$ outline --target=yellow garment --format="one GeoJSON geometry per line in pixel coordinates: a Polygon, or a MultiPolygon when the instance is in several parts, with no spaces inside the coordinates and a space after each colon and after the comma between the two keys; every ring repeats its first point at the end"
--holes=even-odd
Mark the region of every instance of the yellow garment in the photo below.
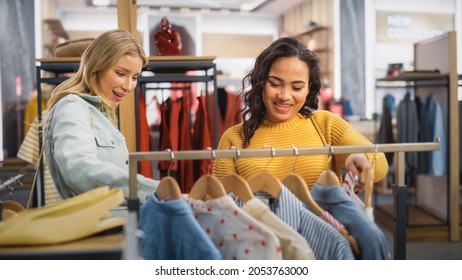
{"type": "MultiPolygon", "coordinates": [[[[309,147],[321,147],[327,144],[335,146],[346,145],[370,145],[371,143],[367,138],[357,131],[347,122],[328,111],[314,111],[310,119],[299,115],[288,122],[280,123],[272,123],[264,120],[251,139],[248,148],[256,149],[265,147],[282,148],[288,148],[293,145],[298,148],[309,147]],[[319,133],[323,133],[326,143],[324,143],[319,133]],[[318,133],[313,121],[317,124],[320,132],[318,133]]],[[[265,170],[275,176],[281,180],[293,171],[303,177],[307,184],[311,188],[321,173],[328,168],[328,155],[297,156],[293,156],[268,158],[268,157],[238,158],[236,168],[238,173],[246,179],[265,170]],[[296,159],[295,171],[293,169],[293,164],[296,159]]],[[[217,148],[227,150],[234,146],[239,149],[243,149],[242,123],[228,129],[223,135],[217,148]]],[[[366,154],[371,162],[376,157],[375,182],[383,179],[388,171],[388,164],[383,153],[372,154],[366,154]]],[[[214,163],[214,176],[221,177],[233,173],[234,167],[234,159],[216,159],[214,163]]],[[[347,154],[343,155],[333,155],[334,170],[341,181],[341,169],[344,165],[347,154]]]]}
{"type": "MultiPolygon", "coordinates": [[[[22,135],[27,135],[27,133],[31,125],[38,116],[38,98],[36,92],[31,98],[28,103],[25,109],[24,116],[24,131],[23,129],[24,134],[22,135]]],[[[42,98],[42,111],[46,109],[47,103],[42,98]]]]}
{"type": "Polygon", "coordinates": [[[91,190],[80,195],[39,208],[29,209],[18,213],[4,222],[0,224],[0,245],[36,245],[55,244],[80,239],[108,229],[124,225],[127,220],[123,217],[111,217],[107,218],[108,211],[114,207],[121,204],[124,200],[123,192],[120,188],[110,189],[106,186],[91,190]]]}

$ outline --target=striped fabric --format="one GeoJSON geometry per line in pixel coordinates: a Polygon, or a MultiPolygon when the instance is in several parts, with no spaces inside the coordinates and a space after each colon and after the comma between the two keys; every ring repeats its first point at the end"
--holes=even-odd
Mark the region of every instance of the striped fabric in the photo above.
{"type": "MultiPolygon", "coordinates": [[[[33,164],[38,167],[39,161],[39,148],[38,129],[36,125],[31,125],[17,153],[17,157],[26,161],[33,164]]],[[[45,204],[48,204],[62,200],[56,188],[49,172],[47,162],[43,154],[44,176],[45,204]]],[[[42,114],[42,118],[45,119],[46,117],[46,110],[42,114]]],[[[37,118],[34,122],[34,124],[37,124],[37,118]]]]}
{"type": "MultiPolygon", "coordinates": [[[[348,242],[337,230],[305,207],[302,202],[295,197],[287,188],[283,187],[278,200],[272,199],[269,200],[269,206],[272,212],[276,214],[280,219],[294,229],[304,237],[314,253],[317,260],[354,260],[355,258],[348,242]]],[[[234,197],[238,205],[242,208],[243,202],[234,197]]]]}
{"type": "Polygon", "coordinates": [[[322,214],[321,218],[331,225],[336,229],[339,231],[340,231],[344,228],[343,224],[342,224],[330,214],[326,211],[325,210],[322,214]]]}

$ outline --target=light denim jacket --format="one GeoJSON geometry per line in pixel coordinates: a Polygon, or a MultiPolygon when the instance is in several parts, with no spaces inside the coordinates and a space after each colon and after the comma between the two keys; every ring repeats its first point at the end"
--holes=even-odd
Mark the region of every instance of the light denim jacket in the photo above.
{"type": "MultiPolygon", "coordinates": [[[[63,198],[68,198],[100,186],[122,187],[125,197],[128,197],[128,186],[129,182],[128,167],[128,151],[124,137],[120,132],[99,109],[101,104],[101,97],[85,95],[69,94],[56,103],[52,110],[48,115],[44,129],[45,137],[45,152],[50,173],[59,192],[63,198]]],[[[150,179],[138,174],[137,178],[138,184],[138,196],[143,203],[148,195],[157,188],[158,181],[150,179]]]]}

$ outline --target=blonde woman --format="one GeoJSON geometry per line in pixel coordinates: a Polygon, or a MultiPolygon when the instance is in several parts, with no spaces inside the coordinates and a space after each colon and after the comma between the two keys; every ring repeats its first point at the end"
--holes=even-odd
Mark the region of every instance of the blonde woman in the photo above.
{"type": "MultiPolygon", "coordinates": [[[[78,71],[70,78],[55,88],[51,95],[48,107],[49,113],[44,125],[45,141],[45,153],[51,175],[60,194],[64,198],[68,198],[103,185],[122,188],[127,198],[128,194],[128,151],[124,137],[118,129],[116,111],[120,102],[134,91],[143,66],[147,63],[147,58],[140,44],[126,30],[116,29],[103,33],[92,42],[82,55],[78,71]]],[[[159,182],[137,174],[138,194],[142,202],[157,186],[159,182]]]]}

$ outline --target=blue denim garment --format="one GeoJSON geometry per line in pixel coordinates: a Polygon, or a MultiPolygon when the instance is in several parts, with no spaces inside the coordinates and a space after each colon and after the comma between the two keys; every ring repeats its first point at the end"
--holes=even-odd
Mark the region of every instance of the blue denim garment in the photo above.
{"type": "Polygon", "coordinates": [[[221,254],[212,241],[194,217],[192,209],[186,200],[179,199],[167,201],[159,200],[153,192],[149,197],[146,203],[140,207],[140,222],[139,226],[144,234],[140,243],[140,254],[144,259],[153,260],[222,260],[221,254]]]}

